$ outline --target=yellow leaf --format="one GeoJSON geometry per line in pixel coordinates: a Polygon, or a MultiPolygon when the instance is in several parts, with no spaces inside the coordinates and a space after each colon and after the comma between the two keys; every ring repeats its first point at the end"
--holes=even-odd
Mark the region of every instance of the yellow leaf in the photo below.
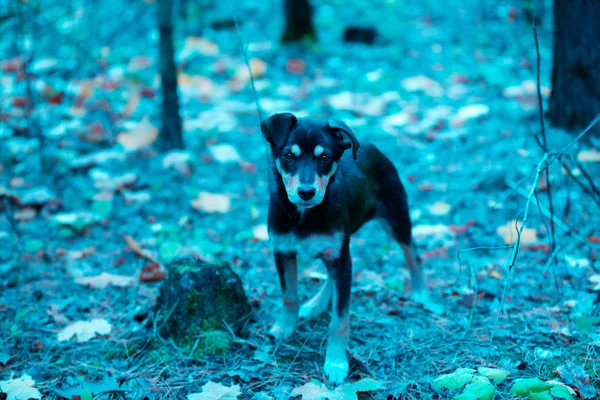
{"type": "Polygon", "coordinates": [[[206,192],[200,192],[196,198],[191,200],[190,202],[193,208],[197,210],[203,211],[209,213],[226,213],[230,210],[231,206],[231,200],[227,195],[210,193],[206,192]]]}
{"type": "MultiPolygon", "coordinates": [[[[514,243],[517,238],[517,232],[515,224],[516,221],[511,221],[503,226],[498,227],[496,231],[499,235],[503,237],[505,244],[510,244],[514,243]]],[[[537,231],[534,229],[525,227],[522,232],[520,242],[524,244],[529,244],[537,242],[537,231]]],[[[517,226],[519,230],[523,222],[519,221],[517,226]]]]}
{"type": "Polygon", "coordinates": [[[117,140],[127,151],[136,150],[150,145],[155,142],[158,136],[158,129],[150,123],[147,116],[145,116],[142,121],[139,122],[137,126],[127,133],[121,133],[117,136],[117,140]]]}

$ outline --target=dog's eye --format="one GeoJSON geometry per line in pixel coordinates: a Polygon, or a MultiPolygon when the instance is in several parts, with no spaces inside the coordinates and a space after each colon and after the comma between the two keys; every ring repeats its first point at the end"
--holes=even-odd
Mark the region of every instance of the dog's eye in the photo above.
{"type": "Polygon", "coordinates": [[[286,153],[282,156],[287,160],[292,160],[294,158],[294,154],[290,152],[286,153]]]}
{"type": "Polygon", "coordinates": [[[328,156],[323,154],[319,157],[320,161],[326,163],[330,161],[332,159],[328,156]]]}

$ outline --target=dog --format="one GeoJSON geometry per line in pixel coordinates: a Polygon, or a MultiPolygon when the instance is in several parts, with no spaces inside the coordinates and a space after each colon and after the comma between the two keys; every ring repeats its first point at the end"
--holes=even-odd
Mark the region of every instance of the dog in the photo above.
{"type": "Polygon", "coordinates": [[[369,220],[378,219],[384,228],[400,245],[405,256],[412,280],[413,297],[420,302],[426,301],[429,293],[420,267],[420,261],[414,245],[406,191],[392,162],[372,144],[361,146],[352,131],[344,122],[331,119],[323,120],[307,117],[298,118],[291,113],[279,113],[270,116],[261,123],[261,132],[270,145],[273,172],[269,185],[270,199],[268,215],[268,231],[283,296],[283,307],[268,334],[279,340],[286,340],[293,334],[298,318],[308,319],[324,312],[331,301],[332,309],[324,367],[324,372],[331,383],[340,384],[348,377],[349,363],[346,349],[349,343],[349,304],[351,292],[352,268],[349,244],[351,236],[369,220]],[[299,251],[307,252],[310,257],[320,258],[327,268],[328,278],[315,296],[300,307],[297,292],[297,269],[296,256],[299,251]]]}

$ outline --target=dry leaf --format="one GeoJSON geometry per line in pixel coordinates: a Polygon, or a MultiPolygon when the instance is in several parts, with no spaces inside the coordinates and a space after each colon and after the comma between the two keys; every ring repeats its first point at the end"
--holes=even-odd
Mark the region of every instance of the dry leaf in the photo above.
{"type": "Polygon", "coordinates": [[[234,146],[227,144],[221,144],[219,145],[214,145],[209,147],[209,150],[213,158],[220,163],[237,162],[241,160],[241,156],[239,154],[237,150],[234,146]]]}
{"type": "Polygon", "coordinates": [[[158,136],[158,129],[149,122],[149,118],[146,115],[132,130],[126,133],[121,133],[117,136],[117,140],[126,150],[131,151],[139,149],[150,145],[155,142],[158,136]]]}
{"type": "Polygon", "coordinates": [[[142,250],[142,249],[138,243],[131,237],[127,235],[123,235],[125,240],[132,251],[134,251],[138,256],[147,260],[153,263],[158,263],[147,250],[142,250]]]}
{"type": "Polygon", "coordinates": [[[584,150],[579,153],[577,157],[578,161],[583,162],[600,162],[600,152],[596,149],[591,149],[589,150],[584,150]]]}
{"type": "Polygon", "coordinates": [[[253,234],[255,239],[261,241],[265,241],[269,240],[268,230],[266,224],[261,224],[263,225],[254,226],[252,229],[253,234]]]}
{"type": "Polygon", "coordinates": [[[450,210],[451,208],[450,204],[447,203],[443,201],[438,201],[432,205],[428,208],[430,213],[433,215],[435,215],[439,216],[447,214],[450,210]]]}
{"type": "Polygon", "coordinates": [[[190,53],[198,53],[203,55],[212,56],[219,54],[219,49],[217,44],[205,38],[193,37],[188,37],[185,42],[184,46],[184,50],[190,53]]]}
{"type": "Polygon", "coordinates": [[[293,389],[291,394],[294,396],[302,396],[302,400],[322,400],[326,399],[330,392],[325,385],[321,384],[316,384],[313,382],[308,382],[303,385],[299,387],[293,389]]]}
{"type": "Polygon", "coordinates": [[[230,387],[225,386],[221,384],[210,381],[203,386],[202,387],[202,393],[192,393],[188,395],[188,400],[234,400],[238,398],[241,394],[240,385],[234,385],[230,387]]]}
{"type": "Polygon", "coordinates": [[[0,393],[5,393],[7,397],[4,398],[8,400],[41,399],[41,393],[34,387],[35,381],[27,374],[23,374],[21,378],[5,380],[6,381],[0,381],[0,393]]]}
{"type": "Polygon", "coordinates": [[[136,111],[139,104],[140,100],[141,97],[139,93],[134,93],[131,97],[127,103],[123,112],[123,116],[128,119],[136,111]]]}
{"type": "MultiPolygon", "coordinates": [[[[252,78],[257,78],[263,75],[267,71],[267,66],[265,62],[257,58],[252,58],[249,62],[252,73],[252,78]]],[[[239,66],[236,73],[234,79],[241,82],[245,82],[249,81],[250,77],[247,66],[245,64],[239,66]]]]}
{"type": "Polygon", "coordinates": [[[108,335],[111,331],[111,324],[103,319],[94,319],[90,321],[77,321],[67,326],[58,333],[58,341],[64,341],[69,340],[74,336],[76,336],[78,342],[85,342],[93,338],[98,334],[103,335],[108,335]]]}
{"type": "Polygon", "coordinates": [[[441,86],[438,82],[431,79],[422,75],[406,78],[401,81],[401,85],[402,85],[404,89],[410,92],[422,91],[431,96],[438,97],[442,95],[443,91],[441,86]]]}
{"type": "Polygon", "coordinates": [[[132,276],[116,275],[104,272],[96,276],[80,277],[76,279],[76,283],[89,286],[98,289],[102,289],[112,285],[112,286],[125,287],[130,285],[134,282],[134,278],[132,276]]]}
{"type": "Polygon", "coordinates": [[[600,291],[600,274],[596,274],[589,277],[589,281],[594,284],[597,285],[591,289],[595,291],[600,291]]]}
{"type": "MultiPolygon", "coordinates": [[[[515,225],[516,221],[509,221],[506,225],[498,227],[496,231],[499,235],[503,237],[505,244],[513,244],[517,238],[517,228],[520,229],[523,222],[519,221],[517,227],[515,225]]],[[[537,236],[537,231],[534,229],[525,227],[522,232],[520,240],[520,244],[527,244],[536,243],[538,239],[537,236]]]]}
{"type": "Polygon", "coordinates": [[[200,192],[196,198],[191,200],[190,202],[193,208],[197,210],[203,211],[209,213],[226,213],[230,210],[231,204],[231,200],[227,195],[210,193],[206,192],[200,192]]]}

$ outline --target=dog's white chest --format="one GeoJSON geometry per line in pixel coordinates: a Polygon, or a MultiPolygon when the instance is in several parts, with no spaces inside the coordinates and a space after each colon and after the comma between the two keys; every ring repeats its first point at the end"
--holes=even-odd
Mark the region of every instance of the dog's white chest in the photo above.
{"type": "Polygon", "coordinates": [[[315,234],[304,237],[297,237],[294,233],[280,234],[269,233],[271,245],[275,251],[284,252],[298,252],[306,254],[310,257],[317,258],[315,257],[339,258],[344,238],[343,232],[335,232],[331,234],[315,234]]]}

